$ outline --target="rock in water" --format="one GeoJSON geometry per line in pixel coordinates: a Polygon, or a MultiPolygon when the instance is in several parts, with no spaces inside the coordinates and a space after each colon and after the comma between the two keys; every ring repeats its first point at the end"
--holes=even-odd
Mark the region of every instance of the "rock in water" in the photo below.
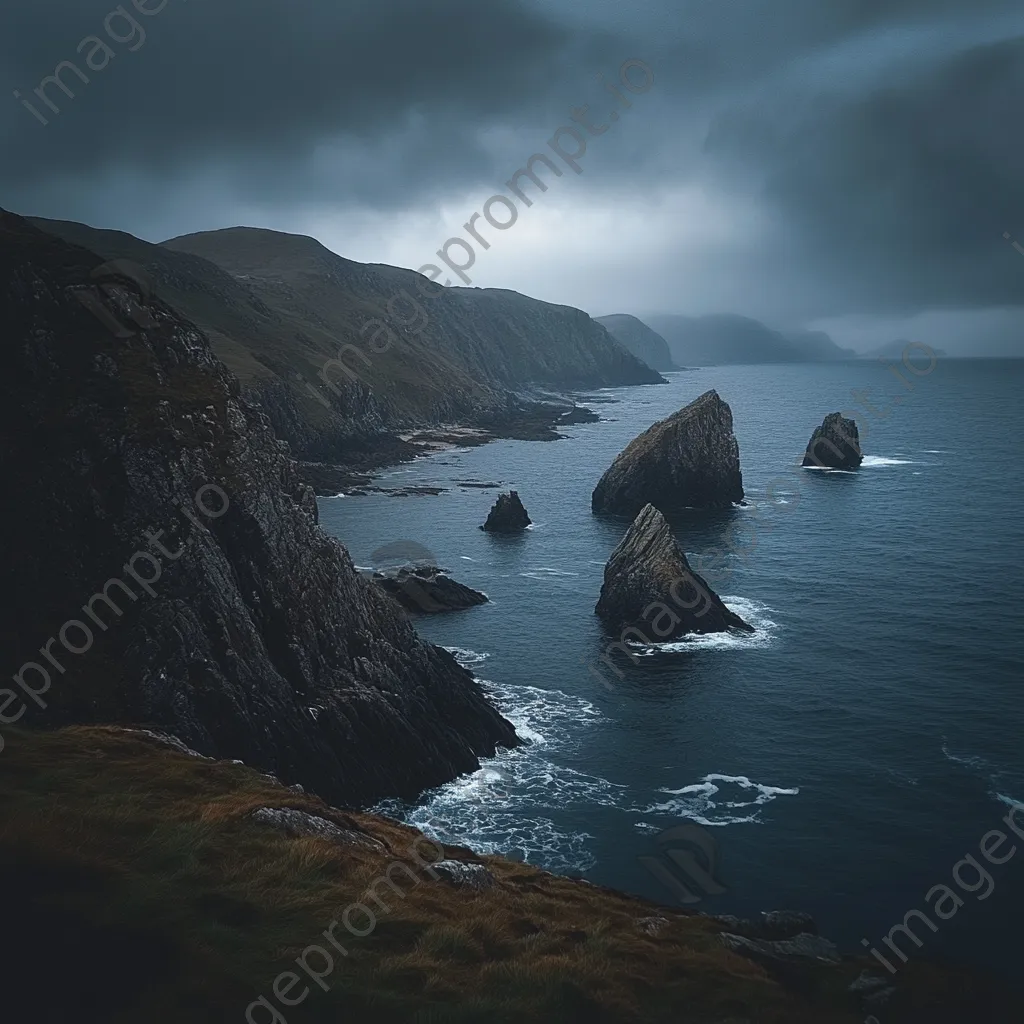
{"type": "Polygon", "coordinates": [[[804,467],[810,466],[835,469],[854,470],[859,468],[863,460],[860,444],[858,429],[854,420],[843,418],[839,412],[827,415],[821,426],[816,429],[809,443],[802,463],[804,467]]]}
{"type": "Polygon", "coordinates": [[[753,628],[725,606],[702,577],[693,571],[675,540],[663,515],[651,504],[644,507],[607,563],[600,597],[595,610],[610,629],[623,632],[623,638],[652,643],[675,640],[691,633],[715,633],[734,629],[752,632],[753,628]]]}
{"type": "Polygon", "coordinates": [[[487,520],[481,529],[489,532],[510,533],[522,531],[532,523],[516,491],[506,493],[500,494],[489,514],[487,520]]]}
{"type": "Polygon", "coordinates": [[[395,599],[408,611],[421,614],[431,614],[464,609],[489,602],[487,596],[452,579],[436,566],[402,567],[394,572],[374,574],[373,581],[378,587],[395,599]]]}
{"type": "Polygon", "coordinates": [[[712,389],[668,418],[655,424],[632,441],[616,459],[595,488],[592,498],[592,510],[634,517],[648,502],[664,509],[689,507],[720,508],[741,502],[744,498],[737,440],[734,435],[731,409],[712,389]]]}

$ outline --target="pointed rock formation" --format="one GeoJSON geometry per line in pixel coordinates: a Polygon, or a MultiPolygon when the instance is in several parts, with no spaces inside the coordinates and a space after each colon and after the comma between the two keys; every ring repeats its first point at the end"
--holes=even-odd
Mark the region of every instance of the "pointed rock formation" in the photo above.
{"type": "Polygon", "coordinates": [[[860,444],[858,429],[854,420],[843,418],[839,412],[827,415],[821,426],[815,430],[806,450],[802,465],[823,468],[854,470],[859,468],[863,460],[860,444]]]}
{"type": "Polygon", "coordinates": [[[500,494],[481,529],[489,532],[506,533],[520,532],[530,525],[531,521],[517,493],[515,490],[500,494]]]}
{"type": "Polygon", "coordinates": [[[741,502],[744,498],[737,440],[734,435],[731,409],[712,389],[669,418],[655,424],[632,441],[613,463],[597,485],[592,497],[592,510],[634,517],[648,502],[666,510],[687,507],[720,508],[741,502]]]}
{"type": "Polygon", "coordinates": [[[653,505],[648,504],[640,513],[607,563],[600,597],[595,611],[612,631],[632,630],[634,639],[653,643],[675,640],[691,633],[715,633],[734,629],[752,632],[753,628],[725,606],[700,575],[694,572],[674,538],[664,517],[653,505]]]}

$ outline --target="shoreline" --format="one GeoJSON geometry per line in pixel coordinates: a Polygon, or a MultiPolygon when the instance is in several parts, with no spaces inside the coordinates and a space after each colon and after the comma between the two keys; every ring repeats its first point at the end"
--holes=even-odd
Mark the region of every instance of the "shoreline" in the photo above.
{"type": "MultiPolygon", "coordinates": [[[[374,477],[382,470],[409,463],[421,457],[461,448],[477,447],[499,440],[515,440],[549,442],[567,439],[557,428],[584,423],[600,422],[600,416],[589,407],[578,404],[573,395],[565,395],[564,404],[532,403],[516,415],[499,421],[490,418],[474,424],[467,423],[445,424],[411,429],[398,433],[385,433],[357,440],[333,462],[295,461],[301,480],[313,487],[316,497],[334,497],[341,493],[352,493],[359,497],[369,491],[389,493],[399,496],[440,494],[441,489],[431,487],[387,489],[373,486],[374,477]]],[[[591,404],[600,404],[602,399],[587,398],[591,404]]]]}

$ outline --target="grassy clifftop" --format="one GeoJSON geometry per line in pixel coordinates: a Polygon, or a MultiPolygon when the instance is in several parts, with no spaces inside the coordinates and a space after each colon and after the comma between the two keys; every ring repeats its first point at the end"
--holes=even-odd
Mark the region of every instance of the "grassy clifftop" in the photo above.
{"type": "MultiPolygon", "coordinates": [[[[413,830],[373,815],[342,813],[242,765],[190,757],[142,733],[77,726],[51,734],[10,729],[0,760],[0,860],[4,879],[5,971],[33,1021],[186,1022],[254,1021],[607,1022],[862,1024],[865,1014],[847,988],[868,961],[813,968],[785,982],[723,947],[723,924],[518,864],[430,843],[413,830]],[[288,808],[314,815],[339,832],[333,838],[293,837],[252,816],[261,807],[288,808]],[[457,884],[431,866],[444,858],[481,865],[491,873],[487,889],[457,884]]],[[[895,1005],[880,1021],[1003,1020],[969,979],[910,964],[895,1005]]]]}

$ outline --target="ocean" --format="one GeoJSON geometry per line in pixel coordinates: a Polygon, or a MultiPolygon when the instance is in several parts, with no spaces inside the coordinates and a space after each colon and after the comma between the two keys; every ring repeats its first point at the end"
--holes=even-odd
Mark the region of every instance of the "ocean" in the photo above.
{"type": "Polygon", "coordinates": [[[507,441],[435,454],[381,473],[381,486],[437,485],[448,489],[441,496],[353,496],[320,499],[323,526],[345,543],[358,566],[372,566],[376,549],[401,540],[423,546],[457,579],[490,595],[490,605],[415,621],[422,636],[453,651],[480,679],[527,744],[488,760],[481,771],[425,795],[417,805],[384,807],[434,836],[671,903],[676,897],[638,858],[660,855],[660,832],[690,822],[714,838],[720,893],[697,892],[700,911],[746,915],[781,908],[811,912],[824,932],[850,952],[874,945],[913,908],[929,912],[925,894],[947,884],[964,903],[936,929],[914,928],[924,946],[901,942],[910,955],[944,955],[1013,972],[1019,964],[1024,893],[1024,849],[997,867],[980,856],[981,842],[1005,815],[1024,804],[1024,645],[1020,633],[1024,594],[1024,483],[1020,418],[1024,361],[940,359],[933,368],[918,356],[901,378],[879,362],[719,367],[673,373],[669,385],[602,390],[585,399],[603,420],[564,429],[565,440],[550,443],[507,441]],[[704,637],[614,660],[618,672],[598,663],[609,642],[594,614],[605,562],[628,524],[591,513],[590,491],[632,437],[713,387],[732,407],[748,505],[730,512],[677,515],[672,526],[692,564],[756,631],[750,635],[704,637]],[[833,411],[855,412],[866,458],[857,474],[799,469],[812,430],[833,411]],[[535,525],[524,534],[504,539],[479,530],[498,490],[464,486],[468,482],[518,489],[535,525]],[[991,885],[960,865],[967,854],[988,869],[991,885]]]}

